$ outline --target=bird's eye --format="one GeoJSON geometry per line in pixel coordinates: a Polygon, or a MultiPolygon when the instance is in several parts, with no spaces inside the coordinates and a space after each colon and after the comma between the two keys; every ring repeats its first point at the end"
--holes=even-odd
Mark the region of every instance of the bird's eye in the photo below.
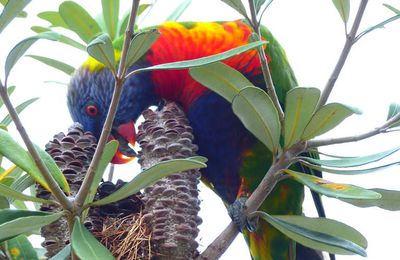
{"type": "Polygon", "coordinates": [[[86,108],[86,112],[89,116],[93,117],[97,115],[98,113],[98,108],[94,105],[88,105],[86,108]]]}

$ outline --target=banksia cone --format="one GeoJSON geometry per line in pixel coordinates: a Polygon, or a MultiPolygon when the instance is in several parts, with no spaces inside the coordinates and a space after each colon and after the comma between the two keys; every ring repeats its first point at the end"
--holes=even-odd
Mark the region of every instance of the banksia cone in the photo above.
{"type": "MultiPolygon", "coordinates": [[[[160,180],[150,187],[146,188],[144,193],[145,211],[144,220],[150,227],[152,234],[152,247],[157,259],[192,259],[196,256],[198,244],[195,240],[199,231],[197,227],[201,222],[198,212],[200,211],[197,186],[199,182],[200,176],[199,170],[192,170],[187,172],[182,172],[174,174],[160,180]]],[[[139,162],[144,170],[159,162],[172,159],[185,158],[193,156],[198,149],[196,145],[192,144],[193,137],[192,128],[188,125],[188,121],[180,108],[175,103],[167,103],[161,111],[146,110],[143,114],[145,121],[139,126],[139,130],[137,138],[142,149],[139,153],[139,162]]]]}
{"type": "MultiPolygon", "coordinates": [[[[75,124],[69,128],[67,134],[61,133],[55,135],[52,141],[47,144],[45,151],[51,155],[63,173],[67,180],[71,189],[71,196],[75,196],[81,185],[96,148],[96,139],[90,132],[85,132],[80,124],[75,124]]],[[[53,256],[69,243],[69,238],[67,222],[65,218],[62,218],[46,226],[41,229],[41,234],[45,239],[42,245],[47,251],[46,257],[50,257],[53,256]]],[[[48,199],[52,197],[51,193],[38,184],[37,186],[37,197],[48,199]]],[[[40,210],[44,211],[57,212],[62,209],[58,206],[45,204],[41,204],[40,210]]]]}

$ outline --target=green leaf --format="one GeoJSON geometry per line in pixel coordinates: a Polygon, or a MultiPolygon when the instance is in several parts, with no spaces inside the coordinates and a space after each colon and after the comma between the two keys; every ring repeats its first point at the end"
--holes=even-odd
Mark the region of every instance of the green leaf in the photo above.
{"type": "Polygon", "coordinates": [[[378,193],[370,190],[355,186],[346,184],[333,183],[318,177],[286,169],[285,173],[291,176],[292,178],[306,186],[312,190],[318,193],[329,197],[338,198],[361,199],[378,199],[382,196],[378,193]]]}
{"type": "MultiPolygon", "coordinates": [[[[32,98],[30,99],[25,101],[16,107],[15,109],[19,115],[19,113],[20,113],[31,104],[35,102],[35,101],[39,99],[40,98],[32,98]]],[[[0,123],[1,124],[6,125],[4,126],[9,126],[9,125],[12,121],[12,119],[10,115],[7,115],[0,123]]]]}
{"type": "Polygon", "coordinates": [[[115,39],[118,27],[119,6],[120,6],[119,0],[102,0],[102,9],[103,17],[107,31],[111,39],[115,39]]]}
{"type": "Polygon", "coordinates": [[[81,259],[101,260],[105,260],[109,259],[111,260],[115,259],[111,253],[88,231],[84,225],[80,223],[79,217],[76,217],[71,236],[71,240],[72,248],[75,254],[81,259]]]}
{"type": "Polygon", "coordinates": [[[10,206],[10,204],[6,197],[2,196],[0,196],[0,209],[8,209],[10,206]]]}
{"type": "Polygon", "coordinates": [[[91,203],[93,200],[97,192],[97,188],[102,179],[103,176],[106,168],[115,154],[118,148],[118,141],[114,140],[106,144],[99,164],[96,170],[95,176],[90,187],[90,189],[87,197],[85,201],[85,204],[91,203]]]}
{"type": "Polygon", "coordinates": [[[78,4],[72,1],[64,1],[59,7],[59,12],[61,16],[64,21],[72,31],[76,33],[85,43],[89,43],[97,34],[101,32],[101,29],[97,22],[90,15],[85,9],[78,4]]]}
{"type": "Polygon", "coordinates": [[[239,118],[248,130],[254,135],[275,154],[279,147],[279,143],[281,127],[277,110],[269,96],[261,89],[256,87],[246,87],[240,91],[238,95],[233,99],[232,106],[234,112],[239,118]]]}
{"type": "Polygon", "coordinates": [[[127,53],[127,67],[129,67],[135,63],[138,60],[149,50],[153,43],[157,40],[160,35],[159,31],[156,29],[151,29],[153,30],[149,30],[136,34],[132,40],[127,53]]]}
{"type": "Polygon", "coordinates": [[[383,165],[375,167],[364,169],[344,170],[339,168],[339,169],[325,167],[321,167],[321,166],[309,163],[307,161],[301,160],[300,159],[300,163],[310,168],[324,172],[334,173],[335,174],[350,175],[354,175],[372,173],[381,170],[383,170],[390,167],[395,166],[400,164],[400,161],[398,161],[383,165]]]}
{"type": "Polygon", "coordinates": [[[259,42],[254,42],[244,45],[229,50],[218,54],[212,55],[206,57],[195,59],[176,62],[166,63],[152,66],[139,69],[134,72],[136,73],[145,71],[158,70],[183,69],[186,68],[198,67],[227,59],[231,57],[263,45],[267,43],[266,41],[257,41],[259,42]]]}
{"type": "Polygon", "coordinates": [[[3,184],[0,184],[0,194],[3,196],[10,197],[14,199],[25,201],[31,201],[41,203],[51,203],[55,201],[48,200],[39,198],[27,195],[20,192],[14,190],[7,186],[3,184]]]}
{"type": "Polygon", "coordinates": [[[107,34],[103,33],[93,38],[95,39],[91,40],[87,47],[87,52],[94,58],[105,65],[107,67],[111,69],[114,69],[115,65],[115,61],[114,50],[112,42],[110,38],[107,34]]]}
{"type": "MultiPolygon", "coordinates": [[[[39,170],[36,166],[33,159],[31,157],[11,136],[9,133],[1,129],[0,130],[0,153],[8,159],[13,163],[26,172],[34,179],[40,184],[47,189],[49,189],[47,184],[39,170]]],[[[65,185],[66,181],[64,176],[54,176],[56,180],[63,180],[58,183],[63,190],[69,192],[69,187],[65,185]],[[64,178],[64,180],[61,179],[64,178]]],[[[58,174],[58,171],[49,171],[53,174],[58,174]]],[[[49,167],[49,162],[45,162],[47,167],[49,167]]]]}
{"type": "MultiPolygon", "coordinates": [[[[11,86],[7,88],[7,92],[8,96],[12,96],[11,95],[14,91],[16,87],[15,86],[11,86]]],[[[4,105],[3,101],[0,97],[0,108],[4,105]]]]}
{"type": "MultiPolygon", "coordinates": [[[[79,49],[83,51],[86,51],[86,46],[64,35],[59,34],[59,38],[58,41],[65,44],[69,45],[75,48],[79,49]]],[[[51,31],[50,29],[38,26],[33,26],[32,25],[31,30],[37,33],[39,33],[51,31]]]]}
{"type": "Polygon", "coordinates": [[[55,255],[48,260],[66,260],[70,258],[71,250],[71,244],[69,244],[67,245],[55,255]]]}
{"type": "Polygon", "coordinates": [[[32,1],[28,0],[21,0],[15,1],[8,1],[3,10],[0,16],[0,34],[12,20],[21,13],[21,11],[32,1]]]}
{"type": "Polygon", "coordinates": [[[123,186],[119,189],[110,195],[100,200],[91,203],[92,206],[99,205],[103,205],[111,203],[120,200],[129,196],[136,193],[142,189],[150,185],[158,180],[171,174],[189,170],[202,168],[206,167],[206,164],[200,161],[195,160],[191,159],[176,159],[174,160],[164,161],[157,164],[145,170],[138,175],[131,181],[123,186]]]}
{"type": "Polygon", "coordinates": [[[189,72],[192,78],[217,93],[223,97],[231,103],[235,97],[240,91],[246,87],[253,85],[249,80],[238,71],[221,62],[217,62],[209,64],[202,66],[189,69],[189,72]]]}
{"type": "Polygon", "coordinates": [[[35,55],[26,55],[45,64],[63,72],[68,75],[70,75],[74,73],[75,69],[74,67],[63,62],[53,59],[46,57],[35,55]]]}
{"type": "Polygon", "coordinates": [[[179,18],[185,11],[189,6],[191,4],[192,0],[183,0],[175,9],[168,17],[166,20],[167,21],[177,21],[179,18]]]}
{"type": "Polygon", "coordinates": [[[39,147],[39,146],[35,145],[35,148],[39,155],[42,160],[49,171],[50,173],[59,185],[63,191],[69,194],[71,191],[68,183],[64,175],[52,157],[44,150],[39,147]]]}
{"type": "Polygon", "coordinates": [[[6,78],[7,78],[11,70],[16,63],[24,54],[31,46],[33,44],[38,40],[41,39],[53,40],[54,41],[58,40],[59,36],[57,33],[53,32],[43,32],[31,37],[25,39],[20,42],[11,50],[6,59],[5,68],[5,74],[6,78]]]}
{"type": "MultiPolygon", "coordinates": [[[[391,119],[399,113],[400,113],[400,104],[399,104],[394,103],[390,104],[388,113],[387,120],[391,119]]],[[[391,127],[395,127],[400,126],[400,120],[389,126],[391,127]]]]}
{"type": "Polygon", "coordinates": [[[332,0],[332,1],[340,15],[344,23],[347,23],[349,17],[350,9],[350,0],[332,0]]]}
{"type": "Polygon", "coordinates": [[[284,128],[284,139],[285,143],[284,147],[287,148],[291,146],[299,141],[307,125],[311,119],[315,111],[320,95],[320,90],[316,88],[309,88],[297,87],[288,91],[286,98],[284,128]]]}
{"type": "Polygon", "coordinates": [[[380,160],[396,152],[400,149],[400,147],[396,147],[382,152],[365,156],[355,157],[350,157],[337,159],[325,160],[321,160],[313,158],[307,157],[298,157],[301,159],[314,164],[330,167],[341,168],[354,167],[363,165],[375,162],[380,160]]]}
{"type": "Polygon", "coordinates": [[[35,250],[32,245],[29,241],[26,235],[19,235],[7,241],[6,240],[7,250],[8,252],[11,257],[12,260],[39,260],[39,259],[35,250]]]}
{"type": "Polygon", "coordinates": [[[332,129],[341,123],[345,119],[351,115],[355,113],[356,114],[361,114],[360,110],[338,103],[332,103],[325,105],[314,114],[311,120],[306,127],[302,137],[303,140],[308,140],[325,133],[332,129]]]}
{"type": "Polygon", "coordinates": [[[246,10],[241,0],[220,0],[231,7],[239,13],[245,17],[247,17],[246,10]]]}
{"type": "Polygon", "coordinates": [[[54,27],[60,27],[64,28],[69,29],[68,25],[65,23],[59,12],[55,11],[46,11],[38,14],[36,15],[40,18],[48,22],[54,27]]]}
{"type": "Polygon", "coordinates": [[[379,199],[368,200],[356,199],[340,199],[343,201],[351,204],[355,206],[364,208],[369,207],[378,207],[386,210],[395,211],[399,211],[400,209],[400,191],[381,189],[376,188],[370,190],[379,193],[382,197],[379,199]]]}
{"type": "Polygon", "coordinates": [[[391,5],[384,3],[383,5],[387,8],[393,12],[398,15],[400,14],[400,10],[396,8],[391,5]]]}
{"type": "Polygon", "coordinates": [[[260,10],[262,5],[264,4],[266,0],[254,0],[255,10],[256,8],[256,13],[258,14],[260,10]]]}
{"type": "Polygon", "coordinates": [[[357,254],[365,257],[366,253],[365,248],[367,247],[367,243],[364,237],[356,230],[351,227],[337,221],[325,218],[310,218],[302,216],[272,216],[264,212],[258,211],[251,215],[260,217],[269,223],[281,232],[298,243],[316,250],[324,251],[335,254],[357,254]]]}
{"type": "MultiPolygon", "coordinates": [[[[125,14],[120,23],[119,26],[118,36],[121,37],[123,34],[124,36],[125,31],[127,28],[130,16],[130,13],[129,12],[125,14]]],[[[138,11],[139,13],[139,10],[138,11]]]]}
{"type": "Polygon", "coordinates": [[[359,40],[360,38],[369,33],[377,29],[382,29],[386,27],[384,26],[400,18],[400,13],[387,19],[377,24],[366,29],[362,32],[358,34],[354,41],[355,42],[359,40]]]}
{"type": "Polygon", "coordinates": [[[21,234],[25,233],[30,232],[53,222],[62,217],[64,213],[62,212],[51,214],[45,212],[37,211],[18,210],[2,209],[0,212],[0,241],[21,234]]]}

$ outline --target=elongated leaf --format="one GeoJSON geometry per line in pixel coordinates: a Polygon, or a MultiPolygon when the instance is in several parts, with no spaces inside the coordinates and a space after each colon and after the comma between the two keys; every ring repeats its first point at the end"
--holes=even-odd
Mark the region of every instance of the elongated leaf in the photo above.
{"type": "Polygon", "coordinates": [[[376,188],[370,190],[379,193],[382,197],[379,199],[368,200],[352,199],[340,199],[343,201],[358,207],[366,208],[367,207],[378,207],[386,210],[395,211],[399,211],[400,209],[400,191],[381,189],[376,188]]]}
{"type": "Polygon", "coordinates": [[[129,20],[130,14],[130,12],[129,12],[125,14],[121,20],[120,24],[119,25],[118,36],[120,36],[124,35],[125,32],[127,28],[129,20]]]}
{"type": "Polygon", "coordinates": [[[35,250],[32,245],[29,241],[26,235],[19,235],[7,241],[6,242],[6,247],[13,260],[39,260],[38,256],[35,250]]]}
{"type": "Polygon", "coordinates": [[[367,244],[365,238],[356,230],[342,223],[330,219],[322,218],[309,218],[302,216],[272,216],[264,212],[257,211],[254,215],[261,217],[263,219],[290,238],[299,243],[313,249],[324,251],[335,254],[357,254],[365,257],[366,255],[365,249],[367,244]]]}
{"type": "Polygon", "coordinates": [[[85,9],[78,4],[72,1],[64,1],[59,7],[59,12],[61,16],[64,21],[68,26],[68,28],[75,32],[84,42],[89,43],[97,34],[101,32],[101,29],[99,25],[90,15],[85,9]]]}
{"type": "MultiPolygon", "coordinates": [[[[400,104],[392,103],[391,105],[390,103],[387,119],[388,120],[395,116],[399,113],[400,113],[400,104]]],[[[400,120],[396,122],[389,127],[395,127],[400,126],[400,120]]]]}
{"type": "Polygon", "coordinates": [[[25,233],[30,232],[53,222],[62,217],[64,213],[60,212],[60,213],[51,214],[44,212],[37,211],[15,210],[4,209],[0,211],[0,241],[21,234],[25,233]]]}
{"type": "Polygon", "coordinates": [[[139,69],[134,72],[136,73],[144,71],[159,70],[164,70],[179,69],[197,67],[209,64],[227,59],[231,57],[255,48],[267,43],[266,41],[257,41],[259,42],[254,42],[238,47],[232,49],[221,53],[197,59],[168,63],[156,65],[139,69]]]}
{"type": "Polygon", "coordinates": [[[177,21],[179,18],[185,11],[189,6],[191,4],[192,0],[183,0],[175,9],[168,17],[166,20],[167,21],[177,21]]]}
{"type": "Polygon", "coordinates": [[[42,203],[51,203],[51,201],[49,200],[39,198],[27,195],[14,190],[5,185],[1,184],[0,185],[0,194],[3,196],[10,197],[14,199],[25,201],[30,201],[42,203]]]}
{"type": "Polygon", "coordinates": [[[127,62],[126,62],[128,67],[132,65],[144,55],[150,48],[153,43],[157,40],[160,35],[160,34],[157,29],[152,29],[154,30],[150,30],[139,33],[133,38],[129,47],[127,55],[127,62]]]}
{"type": "MultiPolygon", "coordinates": [[[[8,96],[12,96],[11,95],[14,91],[16,87],[15,86],[11,86],[7,88],[7,92],[8,96]]],[[[3,101],[0,97],[0,108],[4,105],[3,101]]]]}
{"type": "Polygon", "coordinates": [[[2,196],[0,196],[0,209],[6,209],[10,208],[10,204],[6,197],[2,196]]]}
{"type": "Polygon", "coordinates": [[[19,0],[17,1],[8,1],[3,10],[0,16],[0,34],[12,20],[20,14],[23,9],[32,1],[28,0],[19,0]]]}
{"type": "Polygon", "coordinates": [[[339,168],[335,168],[321,167],[321,166],[309,163],[306,161],[300,160],[300,162],[310,168],[317,170],[336,174],[349,175],[367,174],[386,169],[393,166],[398,165],[400,164],[400,161],[394,162],[387,164],[375,167],[368,168],[364,169],[344,170],[339,168]]]}
{"type": "Polygon", "coordinates": [[[110,195],[100,200],[91,203],[91,205],[103,205],[111,203],[122,199],[134,194],[144,188],[150,185],[158,180],[171,174],[189,170],[193,169],[197,169],[207,167],[203,162],[191,159],[176,159],[174,160],[164,161],[157,164],[145,170],[138,175],[131,181],[123,186],[119,189],[110,195]]]}
{"type": "Polygon", "coordinates": [[[352,185],[335,183],[311,175],[293,171],[291,170],[285,170],[285,173],[289,175],[297,181],[301,183],[317,193],[330,197],[337,198],[363,199],[379,199],[382,197],[379,193],[366,189],[352,185]]]}
{"type": "Polygon", "coordinates": [[[103,33],[96,37],[89,43],[87,47],[87,51],[90,55],[110,69],[114,69],[115,63],[115,61],[114,50],[112,42],[110,38],[107,34],[103,33]]]}
{"type": "MultiPolygon", "coordinates": [[[[24,201],[19,200],[15,200],[10,204],[16,208],[14,209],[24,210],[28,210],[28,208],[24,201]]],[[[38,204],[37,202],[36,204],[38,204]]],[[[36,207],[35,208],[36,210],[36,207]]]]}
{"type": "Polygon", "coordinates": [[[70,188],[68,183],[64,175],[52,157],[45,151],[39,147],[40,146],[35,145],[36,150],[43,161],[45,165],[53,177],[60,186],[61,187],[63,191],[69,194],[70,192],[70,188]]]}
{"type": "Polygon", "coordinates": [[[285,143],[284,147],[287,148],[299,141],[303,133],[305,128],[311,119],[314,112],[320,96],[320,90],[315,88],[310,88],[296,87],[288,92],[286,97],[285,116],[285,128],[284,139],[285,143]]]}
{"type": "Polygon", "coordinates": [[[6,78],[7,78],[11,70],[16,63],[24,54],[30,47],[33,44],[38,40],[40,39],[44,39],[51,40],[55,41],[59,39],[59,35],[57,33],[53,32],[43,32],[31,37],[25,39],[20,42],[11,50],[6,59],[5,68],[5,72],[6,78]]]}
{"type": "Polygon", "coordinates": [[[65,23],[59,12],[55,11],[44,11],[46,12],[42,12],[37,15],[40,18],[50,23],[52,27],[60,27],[64,28],[69,29],[68,25],[65,23]]]}
{"type": "Polygon", "coordinates": [[[344,23],[347,23],[349,17],[350,9],[350,0],[332,0],[344,23]]]}
{"type": "Polygon", "coordinates": [[[106,168],[109,164],[111,160],[114,156],[117,150],[118,146],[118,141],[114,140],[106,144],[99,164],[96,170],[95,176],[91,186],[90,185],[90,190],[88,195],[85,201],[85,204],[91,203],[93,200],[96,194],[98,185],[101,181],[104,174],[106,168]]]}
{"type": "Polygon", "coordinates": [[[260,10],[262,5],[264,4],[266,0],[255,0],[254,3],[256,11],[257,15],[258,14],[260,10]]]}
{"type": "Polygon", "coordinates": [[[63,72],[68,75],[71,75],[75,70],[76,69],[72,66],[60,61],[46,57],[35,55],[26,55],[45,64],[63,72]]]}
{"type": "Polygon", "coordinates": [[[204,66],[192,68],[189,71],[191,77],[203,85],[207,87],[217,93],[223,97],[231,103],[236,95],[238,95],[243,88],[254,85],[238,71],[221,62],[216,62],[204,66]]]}
{"type": "MultiPolygon", "coordinates": [[[[40,98],[32,98],[30,99],[25,101],[16,107],[15,108],[18,114],[24,110],[26,108],[40,98]]],[[[12,119],[10,115],[7,115],[0,123],[1,124],[6,125],[4,126],[9,126],[9,125],[12,121],[12,119]]]]}
{"type": "Polygon", "coordinates": [[[81,259],[101,260],[105,260],[109,259],[111,260],[115,259],[111,253],[88,231],[84,225],[80,223],[80,219],[76,216],[71,237],[72,248],[75,254],[81,259]]]}
{"type": "Polygon", "coordinates": [[[400,14],[400,10],[396,8],[391,5],[384,3],[383,5],[387,8],[392,11],[396,14],[398,14],[396,15],[400,14]]]}
{"type": "MultiPolygon", "coordinates": [[[[47,189],[49,189],[47,184],[33,160],[29,154],[15,141],[13,139],[9,133],[1,129],[0,130],[0,153],[20,168],[26,172],[40,184],[47,189]]],[[[69,192],[69,188],[65,184],[65,180],[58,183],[63,190],[69,192]]],[[[63,177],[65,179],[64,175],[59,177],[55,177],[56,180],[62,180],[63,177]]],[[[50,173],[58,173],[55,171],[50,171],[50,173]]]]}
{"type": "Polygon", "coordinates": [[[61,251],[60,251],[54,256],[49,259],[50,260],[64,260],[69,259],[71,252],[71,244],[66,245],[61,251]]]}
{"type": "Polygon", "coordinates": [[[356,114],[361,114],[360,110],[338,103],[332,103],[325,105],[314,114],[311,120],[307,126],[302,136],[302,140],[307,140],[325,133],[332,129],[341,123],[345,119],[351,115],[355,113],[356,114]]]}
{"type": "Polygon", "coordinates": [[[279,142],[281,127],[277,111],[270,97],[261,89],[254,87],[246,87],[240,91],[240,93],[233,99],[232,106],[234,112],[239,118],[248,130],[253,134],[275,154],[279,146],[279,142]]]}
{"type": "MultiPolygon", "coordinates": [[[[71,38],[61,34],[59,34],[59,38],[58,41],[60,42],[68,45],[81,50],[84,51],[86,51],[86,46],[72,39],[71,38]]],[[[51,29],[43,27],[37,26],[33,26],[32,25],[31,30],[37,33],[39,33],[51,31],[51,29]]]]}
{"type": "Polygon", "coordinates": [[[382,29],[386,27],[384,26],[400,18],[400,13],[387,19],[379,23],[364,30],[363,32],[359,33],[355,39],[355,43],[357,41],[365,35],[377,29],[382,29]]]}
{"type": "Polygon", "coordinates": [[[245,17],[247,16],[245,7],[244,6],[241,0],[220,0],[231,7],[239,13],[245,17]]]}
{"type": "Polygon", "coordinates": [[[102,5],[103,17],[107,31],[111,39],[114,39],[117,35],[118,24],[119,8],[120,5],[119,0],[102,0],[102,5]]]}
{"type": "Polygon", "coordinates": [[[378,161],[396,152],[400,149],[400,147],[396,147],[382,152],[365,156],[335,159],[327,160],[321,160],[313,158],[305,157],[299,157],[303,160],[307,161],[311,163],[328,167],[343,168],[359,166],[367,164],[378,161]]]}

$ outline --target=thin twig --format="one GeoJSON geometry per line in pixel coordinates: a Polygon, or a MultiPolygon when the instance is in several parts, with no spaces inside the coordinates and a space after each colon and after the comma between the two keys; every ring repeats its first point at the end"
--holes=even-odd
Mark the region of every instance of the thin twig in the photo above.
{"type": "Polygon", "coordinates": [[[99,164],[105,146],[112,129],[112,125],[116,114],[124,83],[126,70],[125,66],[126,62],[128,48],[134,31],[134,26],[137,12],[139,5],[140,0],[133,0],[129,22],[128,26],[125,33],[125,37],[122,50],[117,76],[115,80],[115,85],[113,94],[110,106],[96,150],[84,180],[81,187],[78,192],[75,200],[74,205],[77,211],[81,210],[88,193],[89,193],[90,187],[93,181],[95,173],[99,164]]]}
{"type": "Polygon", "coordinates": [[[43,176],[51,191],[57,201],[61,204],[64,209],[69,210],[73,209],[73,205],[68,199],[57,183],[40,157],[27,133],[19,117],[17,112],[11,102],[7,93],[7,86],[2,84],[0,80],[0,95],[18,131],[35,163],[38,168],[43,176]]]}
{"type": "Polygon", "coordinates": [[[319,101],[317,107],[317,109],[321,108],[327,101],[339,75],[344,65],[352,47],[355,42],[357,32],[362,18],[366,7],[369,0],[362,0],[358,10],[352,27],[350,32],[347,36],[345,44],[340,55],[337,63],[322,93],[319,101]]]}
{"type": "Polygon", "coordinates": [[[397,113],[396,115],[388,120],[382,125],[372,130],[359,135],[350,136],[337,138],[333,138],[321,140],[312,140],[308,141],[307,146],[308,148],[312,148],[317,147],[329,145],[346,143],[359,141],[379,134],[382,133],[386,133],[389,127],[396,122],[400,121],[400,113],[397,113]]]}
{"type": "MultiPolygon", "coordinates": [[[[275,162],[272,165],[261,182],[248,199],[245,205],[245,209],[244,213],[246,216],[258,209],[274,188],[277,183],[286,177],[279,174],[282,170],[286,169],[293,163],[292,158],[304,151],[305,147],[305,143],[299,143],[283,153],[281,157],[275,162]]],[[[213,259],[217,259],[224,253],[238,233],[237,227],[231,222],[219,236],[208,246],[196,260],[213,259]]]]}
{"type": "MultiPolygon", "coordinates": [[[[257,50],[260,61],[262,73],[263,73],[264,81],[266,82],[267,92],[274,104],[274,105],[278,112],[279,118],[282,124],[284,120],[284,115],[283,110],[279,102],[278,96],[277,96],[272,77],[270,71],[268,63],[266,57],[265,51],[263,47],[259,47],[257,50]]],[[[255,6],[253,0],[249,0],[249,5],[251,14],[251,18],[250,22],[252,26],[254,31],[258,36],[259,40],[262,40],[260,29],[260,24],[257,17],[255,6]]]]}

